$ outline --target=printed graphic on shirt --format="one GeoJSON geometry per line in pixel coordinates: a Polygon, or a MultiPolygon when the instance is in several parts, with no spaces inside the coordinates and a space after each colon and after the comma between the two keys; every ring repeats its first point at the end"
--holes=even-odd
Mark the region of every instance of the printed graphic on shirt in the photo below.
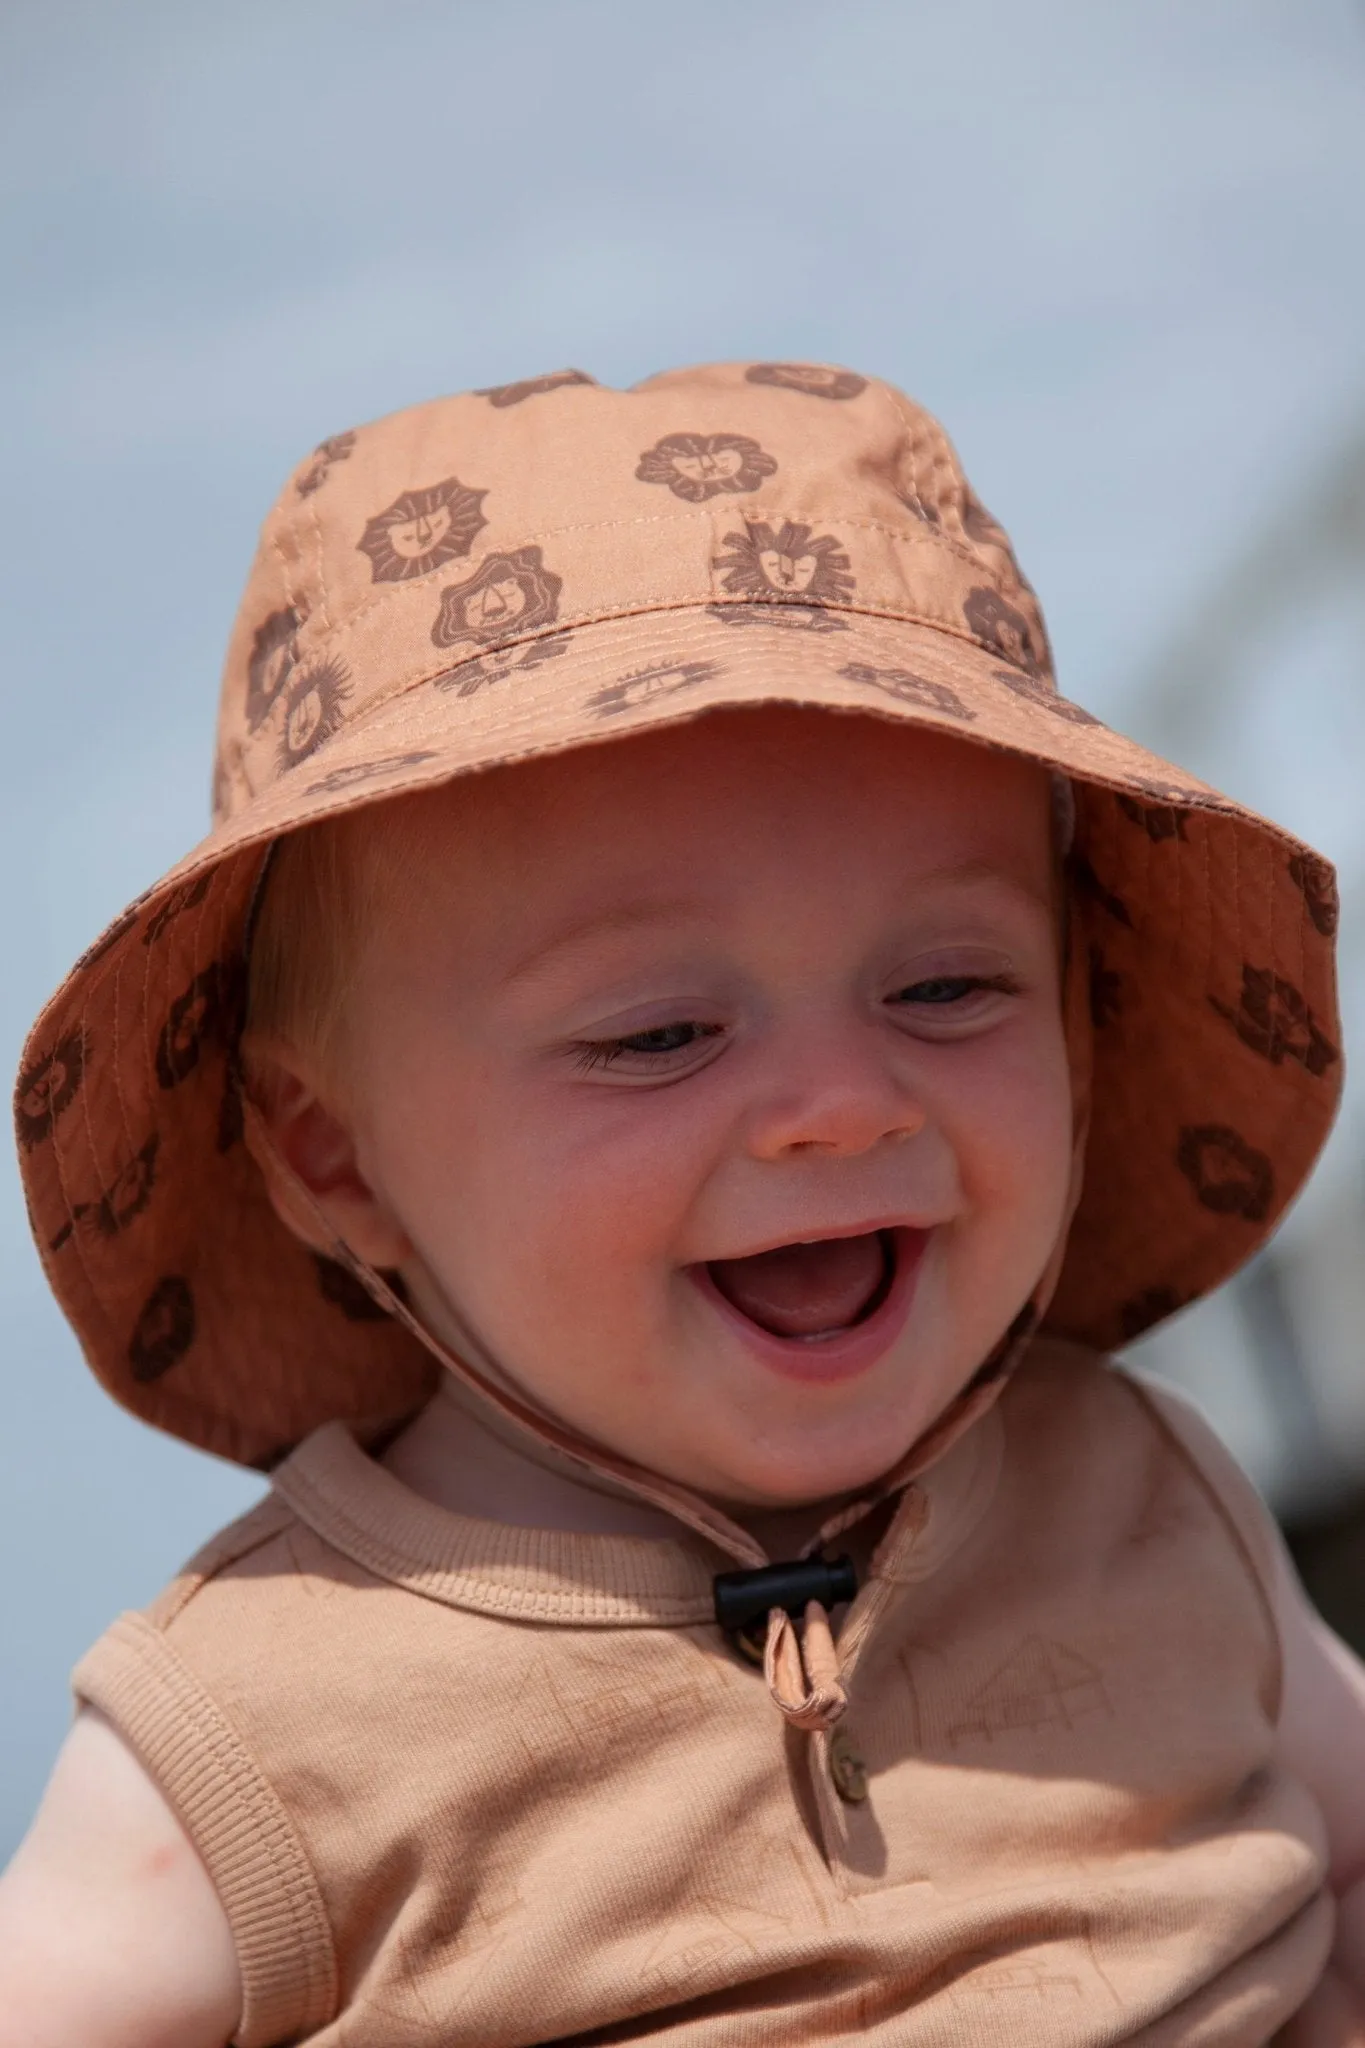
{"type": "Polygon", "coordinates": [[[792,603],[775,606],[770,604],[736,602],[727,604],[712,604],[705,607],[709,616],[729,626],[757,626],[761,628],[826,634],[849,631],[849,621],[826,608],[792,603]]]}
{"type": "Polygon", "coordinates": [[[398,581],[420,577],[454,559],[467,556],[476,534],[487,524],[480,509],[487,490],[470,489],[454,476],[425,489],[406,492],[368,522],[356,546],[370,557],[373,581],[398,581]]]}
{"type": "Polygon", "coordinates": [[[91,1043],[82,1027],[76,1027],[22,1071],[16,1084],[15,1113],[19,1142],[26,1152],[50,1135],[58,1119],[70,1105],[81,1087],[91,1043]]]}
{"type": "Polygon", "coordinates": [[[1085,1716],[1112,1712],[1099,1669],[1085,1656],[1059,1642],[1031,1634],[969,1699],[946,1731],[951,1747],[973,1738],[991,1741],[997,1736],[1023,1729],[1034,1733],[1053,1726],[1069,1731],[1085,1716]]]}
{"type": "Polygon", "coordinates": [[[977,714],[965,705],[956,692],[946,685],[920,677],[902,667],[880,668],[865,663],[849,663],[837,671],[842,677],[877,689],[888,696],[963,722],[973,722],[977,714]]]}
{"type": "Polygon", "coordinates": [[[496,408],[503,409],[517,405],[534,396],[543,394],[567,386],[595,386],[596,380],[579,370],[570,368],[536,378],[494,387],[487,387],[477,390],[474,395],[485,397],[496,408]]]}
{"type": "Polygon", "coordinates": [[[1235,1009],[1216,997],[1209,996],[1210,1007],[1233,1026],[1240,1041],[1278,1067],[1288,1057],[1318,1078],[1340,1059],[1339,1049],[1326,1037],[1299,989],[1269,968],[1243,964],[1240,1001],[1235,1009]]]}
{"type": "Polygon", "coordinates": [[[326,439],[318,445],[307,467],[296,481],[296,492],[301,497],[310,495],[318,489],[325,480],[332,466],[348,459],[356,443],[356,433],[349,430],[326,439]]]}
{"type": "Polygon", "coordinates": [[[154,1186],[156,1160],[160,1142],[158,1133],[153,1133],[96,1199],[73,1204],[68,1222],[50,1241],[50,1250],[57,1251],[65,1245],[78,1225],[84,1225],[101,1237],[110,1238],[122,1231],[146,1208],[154,1186]]]}
{"type": "Polygon", "coordinates": [[[1289,875],[1302,894],[1311,919],[1317,931],[1324,937],[1332,937],[1337,930],[1339,918],[1339,900],[1333,869],[1327,861],[1307,853],[1293,855],[1287,865],[1289,875]]]}
{"type": "Polygon", "coordinates": [[[866,388],[868,380],[854,373],[821,365],[798,363],[757,363],[746,369],[746,380],[753,384],[773,386],[828,400],[848,400],[858,397],[866,388]]]}
{"type": "Polygon", "coordinates": [[[732,552],[714,558],[713,568],[725,571],[721,587],[729,593],[770,602],[841,602],[855,589],[855,578],[849,572],[849,558],[840,540],[831,535],[815,535],[810,524],[786,521],[776,530],[766,521],[745,521],[745,531],[725,534],[722,544],[732,552]]]}
{"type": "Polygon", "coordinates": [[[165,1275],[158,1281],[142,1307],[128,1346],[127,1356],[134,1382],[145,1386],[160,1378],[185,1355],[193,1343],[196,1332],[196,1314],[189,1282],[181,1275],[165,1275]]]}
{"type": "Polygon", "coordinates": [[[1275,1193],[1272,1161],[1228,1125],[1185,1126],[1181,1131],[1176,1156],[1177,1167],[1189,1182],[1199,1202],[1213,1213],[1239,1216],[1250,1222],[1264,1221],[1275,1193]]]}
{"type": "Polygon", "coordinates": [[[279,770],[286,773],[317,751],[342,725],[350,691],[348,670],[340,659],[332,657],[297,669],[287,689],[277,752],[279,770]]]}
{"type": "Polygon", "coordinates": [[[682,1916],[670,1920],[663,1930],[644,1945],[636,1967],[640,1982],[659,1994],[670,1994],[701,1977],[712,1984],[724,1981],[716,1972],[731,1959],[760,1954],[764,1943],[789,1931],[789,1921],[738,1902],[704,1896],[682,1916]]]}
{"type": "Polygon", "coordinates": [[[778,463],[751,437],[733,433],[708,434],[680,432],[666,435],[641,456],[635,474],[639,481],[667,486],[678,497],[697,504],[724,492],[747,492],[756,489],[764,479],[777,473],[778,463]]]}
{"type": "Polygon", "coordinates": [[[506,554],[488,555],[474,575],[443,590],[439,611],[430,636],[437,647],[451,646],[467,640],[490,643],[515,630],[528,632],[556,621],[563,579],[543,566],[541,547],[533,544],[506,554]]]}
{"type": "Polygon", "coordinates": [[[286,686],[298,659],[297,636],[307,614],[296,605],[271,612],[257,628],[248,660],[248,679],[245,713],[248,730],[255,733],[264,722],[286,686]]]}
{"type": "Polygon", "coordinates": [[[597,691],[587,699],[587,708],[604,717],[616,715],[639,707],[657,698],[691,688],[722,673],[721,665],[715,661],[696,660],[674,663],[662,663],[630,673],[597,691]]]}

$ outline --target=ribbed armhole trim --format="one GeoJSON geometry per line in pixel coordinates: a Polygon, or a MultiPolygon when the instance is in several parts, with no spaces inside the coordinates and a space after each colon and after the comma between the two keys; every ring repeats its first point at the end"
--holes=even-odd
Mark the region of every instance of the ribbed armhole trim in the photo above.
{"type": "Polygon", "coordinates": [[[243,1982],[243,2009],[234,2048],[263,2048],[313,2032],[335,2015],[338,1978],[331,1932],[314,1872],[280,1799],[227,1721],[159,1631],[138,1614],[122,1615],[77,1666],[71,1681],[77,1697],[104,1713],[131,1746],[179,1816],[209,1871],[231,1925],[243,1982]]]}

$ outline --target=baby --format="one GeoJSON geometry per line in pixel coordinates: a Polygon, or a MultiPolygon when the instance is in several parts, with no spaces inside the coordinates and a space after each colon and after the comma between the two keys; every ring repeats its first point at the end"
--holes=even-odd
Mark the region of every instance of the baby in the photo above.
{"type": "Polygon", "coordinates": [[[0,1887],[0,2048],[513,2048],[554,2041],[768,2044],[1365,2044],[1365,1672],[1310,1612],[1264,1508],[1193,1410],[1104,1355],[1228,1276],[1260,1244],[1312,1165],[1337,1099],[1331,870],[1288,836],[1126,742],[1056,691],[1037,602],[935,423],[889,387],[818,365],[752,364],[670,373],[618,394],[573,371],[433,403],[323,443],[268,520],[226,670],[212,835],[85,954],[34,1030],[16,1100],[28,1194],[47,1273],[105,1386],[149,1423],[273,1474],[267,1499],[203,1550],[146,1613],[119,1619],[76,1670],[79,1713],[32,1831],[0,1887]]]}

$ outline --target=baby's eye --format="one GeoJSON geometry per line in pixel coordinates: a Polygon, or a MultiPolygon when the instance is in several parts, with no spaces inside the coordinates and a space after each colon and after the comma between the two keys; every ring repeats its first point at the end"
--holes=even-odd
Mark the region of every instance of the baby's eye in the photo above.
{"type": "Polygon", "coordinates": [[[1010,975],[963,975],[932,975],[898,989],[887,999],[890,1006],[915,1020],[919,1027],[946,1030],[986,1023],[1001,1014],[1002,999],[1020,994],[1019,985],[1010,975]]]}
{"type": "Polygon", "coordinates": [[[581,1042],[576,1049],[576,1063],[585,1071],[615,1066],[624,1062],[635,1066],[636,1071],[653,1063],[656,1067],[681,1053],[685,1053],[702,1041],[719,1035],[721,1026],[684,1020],[610,1039],[581,1042]]]}

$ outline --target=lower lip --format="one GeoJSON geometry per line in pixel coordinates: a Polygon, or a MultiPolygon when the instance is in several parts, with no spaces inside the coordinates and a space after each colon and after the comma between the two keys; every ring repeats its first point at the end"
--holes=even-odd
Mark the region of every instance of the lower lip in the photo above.
{"type": "Polygon", "coordinates": [[[786,1339],[764,1329],[736,1308],[716,1286],[705,1264],[687,1268],[690,1278],[721,1317],[762,1364],[780,1376],[810,1384],[828,1384],[851,1379],[870,1369],[883,1357],[904,1328],[914,1297],[928,1231],[896,1228],[896,1270],[886,1297],[865,1320],[826,1336],[804,1339],[786,1339]]]}

